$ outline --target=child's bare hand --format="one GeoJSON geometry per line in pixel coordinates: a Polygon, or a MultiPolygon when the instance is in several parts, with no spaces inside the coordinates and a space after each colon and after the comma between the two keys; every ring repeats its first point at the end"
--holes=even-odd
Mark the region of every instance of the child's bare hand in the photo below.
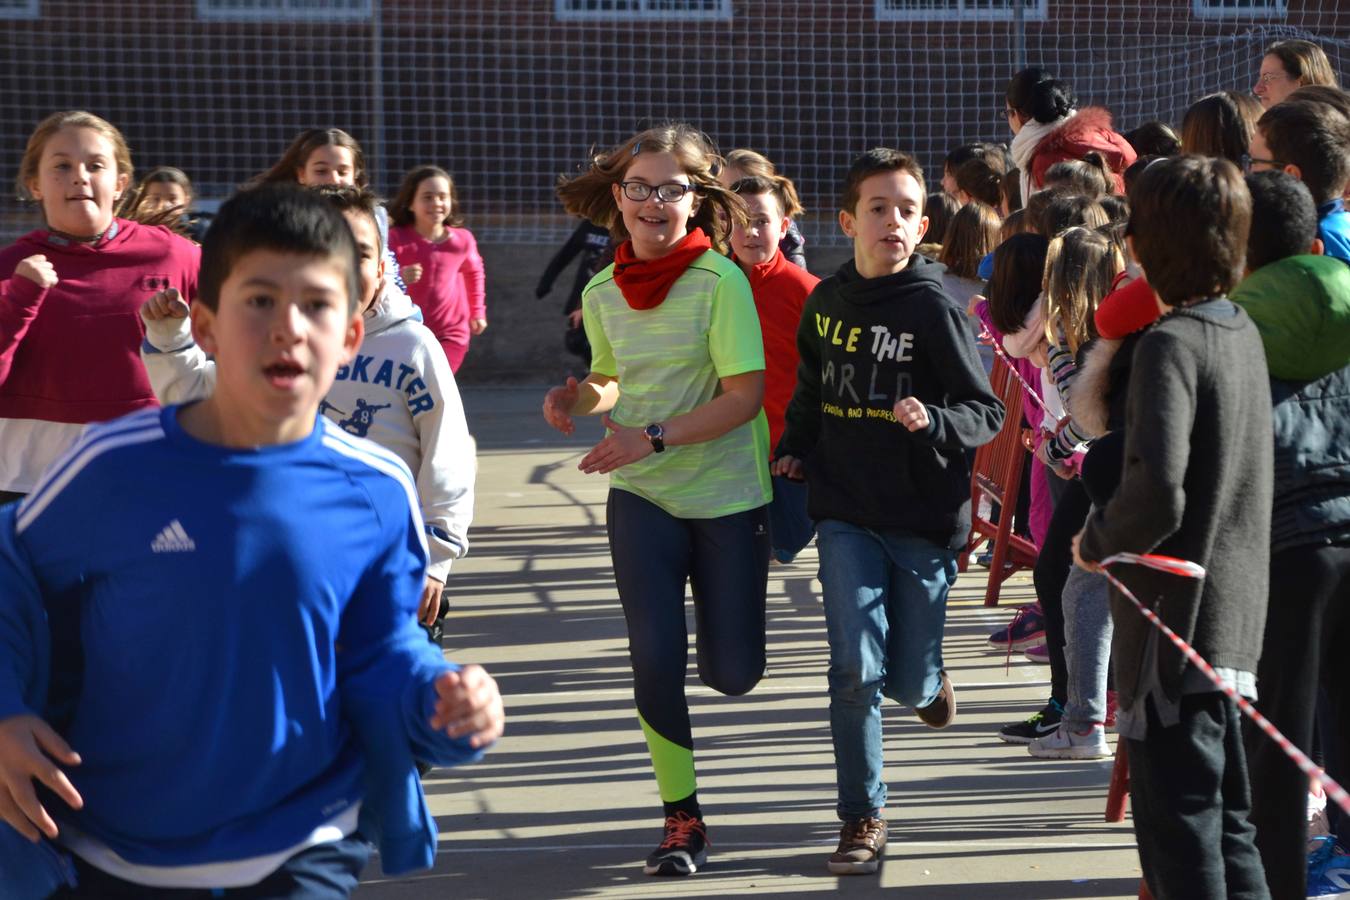
{"type": "Polygon", "coordinates": [[[582,327],[583,317],[583,311],[579,308],[567,314],[569,328],[574,330],[582,327]]]}
{"type": "Polygon", "coordinates": [[[503,734],[505,719],[503,702],[496,682],[481,666],[468,665],[456,672],[447,672],[436,679],[435,686],[438,696],[434,714],[430,723],[432,728],[444,730],[448,736],[455,738],[470,735],[470,747],[481,748],[491,743],[503,734]]]}
{"type": "Polygon", "coordinates": [[[421,279],[423,272],[423,266],[420,264],[412,264],[401,267],[400,271],[403,281],[407,284],[413,284],[421,279]]]}
{"type": "Polygon", "coordinates": [[[898,422],[912,432],[926,430],[930,424],[930,419],[926,408],[923,403],[913,396],[900,399],[894,406],[893,412],[898,422]]]}
{"type": "Polygon", "coordinates": [[[791,480],[798,481],[804,480],[804,467],[801,460],[790,455],[786,455],[775,458],[771,464],[771,474],[785,477],[791,480]]]}
{"type": "Polygon", "coordinates": [[[1072,480],[1076,475],[1074,467],[1065,462],[1054,459],[1049,453],[1049,445],[1051,438],[1045,438],[1035,449],[1034,454],[1037,460],[1046,466],[1057,476],[1065,480],[1072,480]]]}
{"type": "Polygon", "coordinates": [[[153,295],[143,303],[140,309],[140,314],[145,321],[150,322],[171,318],[184,318],[188,316],[189,312],[188,304],[182,300],[178,289],[169,288],[153,295]]]}
{"type": "Polygon", "coordinates": [[[605,413],[601,421],[610,433],[584,456],[577,466],[585,474],[605,474],[646,457],[654,452],[651,442],[641,428],[619,426],[605,413]]]}
{"type": "Polygon", "coordinates": [[[481,318],[477,319],[472,319],[470,322],[470,327],[471,333],[475,336],[480,335],[486,330],[488,323],[486,319],[481,318]]]}
{"type": "Polygon", "coordinates": [[[417,616],[419,622],[429,627],[434,625],[439,614],[442,593],[444,589],[444,582],[427,575],[425,582],[417,616]]]}
{"type": "Polygon", "coordinates": [[[575,377],[569,377],[565,385],[552,388],[547,392],[543,406],[543,413],[547,423],[567,436],[573,434],[575,426],[570,412],[579,398],[579,386],[575,377]]]}
{"type": "Polygon", "coordinates": [[[52,264],[44,255],[39,254],[24,258],[17,265],[14,271],[15,275],[23,277],[35,283],[42,289],[49,289],[57,284],[59,279],[52,264]]]}
{"type": "Polygon", "coordinates": [[[1096,563],[1084,560],[1080,551],[1080,544],[1083,534],[1081,531],[1073,537],[1071,544],[1073,563],[1080,568],[1086,571],[1095,573],[1103,571],[1102,567],[1096,563]]]}
{"type": "Polygon", "coordinates": [[[83,800],[58,765],[79,766],[81,759],[48,724],[35,715],[19,715],[0,721],[0,817],[27,839],[36,843],[42,837],[55,838],[59,832],[56,825],[38,799],[33,782],[37,779],[73,809],[82,808],[83,800]]]}

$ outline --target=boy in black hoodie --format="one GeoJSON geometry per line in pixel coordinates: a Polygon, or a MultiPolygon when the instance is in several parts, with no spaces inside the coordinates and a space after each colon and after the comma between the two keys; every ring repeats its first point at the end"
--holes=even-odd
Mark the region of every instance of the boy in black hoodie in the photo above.
{"type": "Polygon", "coordinates": [[[970,477],[965,452],[994,438],[1002,423],[1004,407],[992,393],[961,306],[942,290],[943,267],[913,253],[927,229],[923,173],[911,156],[879,147],[856,158],[845,180],[839,225],[854,242],[854,259],[819,284],[806,301],[797,340],[802,363],[773,472],[809,481],[809,512],[818,524],[820,568],[831,655],[829,674],[831,732],[835,750],[841,839],[828,867],[835,874],[875,873],[886,841],[880,704],[883,695],[912,707],[933,728],[945,727],[955,715],[955,695],[941,663],[946,596],[956,577],[956,553],[964,545],[970,526],[970,477]]]}

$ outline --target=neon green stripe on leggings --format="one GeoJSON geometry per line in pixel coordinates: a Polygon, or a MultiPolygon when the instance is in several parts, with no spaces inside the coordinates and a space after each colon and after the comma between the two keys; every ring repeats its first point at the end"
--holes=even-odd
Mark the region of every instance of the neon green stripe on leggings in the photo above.
{"type": "Polygon", "coordinates": [[[676,802],[692,795],[696,789],[693,752],[670,741],[655,731],[639,713],[639,720],[647,742],[658,784],[659,793],[663,802],[676,802]]]}

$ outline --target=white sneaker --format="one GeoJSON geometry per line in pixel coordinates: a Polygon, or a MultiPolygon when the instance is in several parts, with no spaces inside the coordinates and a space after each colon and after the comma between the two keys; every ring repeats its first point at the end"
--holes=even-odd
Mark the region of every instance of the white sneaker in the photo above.
{"type": "Polygon", "coordinates": [[[1101,759],[1110,757],[1112,753],[1106,742],[1104,728],[1100,725],[1093,725],[1088,732],[1079,733],[1070,729],[1067,723],[1062,723],[1058,729],[1051,734],[1032,740],[1028,745],[1028,751],[1033,757],[1060,759],[1101,759]]]}

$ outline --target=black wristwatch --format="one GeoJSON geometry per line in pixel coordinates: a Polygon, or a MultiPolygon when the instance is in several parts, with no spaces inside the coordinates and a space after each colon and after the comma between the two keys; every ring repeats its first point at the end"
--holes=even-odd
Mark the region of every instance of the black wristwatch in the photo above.
{"type": "Polygon", "coordinates": [[[660,453],[665,450],[664,435],[664,429],[662,425],[658,423],[648,424],[643,433],[651,445],[654,453],[660,453]]]}

